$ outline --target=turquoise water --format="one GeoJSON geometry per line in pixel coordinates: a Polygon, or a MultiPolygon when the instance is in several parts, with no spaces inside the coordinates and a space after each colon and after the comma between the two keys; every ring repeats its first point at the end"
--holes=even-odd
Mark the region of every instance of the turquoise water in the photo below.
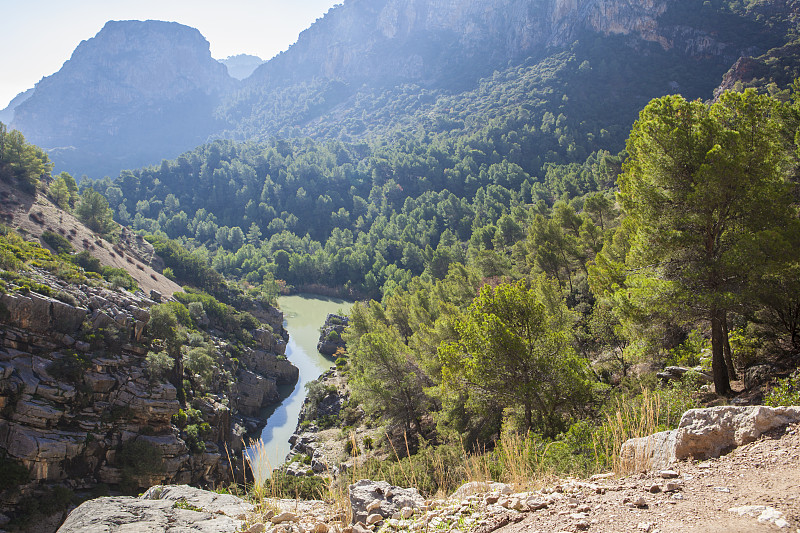
{"type": "Polygon", "coordinates": [[[289,333],[289,340],[286,351],[286,356],[299,370],[299,380],[287,398],[272,411],[266,413],[267,423],[262,432],[258,456],[255,462],[258,466],[255,474],[257,479],[265,479],[273,469],[282,464],[290,449],[288,440],[296,428],[300,411],[306,395],[305,384],[317,378],[334,364],[333,359],[322,355],[315,349],[319,338],[319,331],[329,313],[348,313],[353,304],[347,301],[313,295],[302,294],[282,297],[277,301],[284,314],[284,326],[289,333]]]}

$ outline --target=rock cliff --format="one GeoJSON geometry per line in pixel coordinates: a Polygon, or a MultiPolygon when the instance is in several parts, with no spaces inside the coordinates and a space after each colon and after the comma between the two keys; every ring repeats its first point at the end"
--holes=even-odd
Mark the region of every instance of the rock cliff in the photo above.
{"type": "MultiPolygon", "coordinates": [[[[215,486],[243,476],[240,461],[244,435],[262,425],[261,410],[280,400],[277,384],[296,382],[299,370],[283,357],[287,337],[279,310],[264,308],[260,314],[269,319],[259,328],[246,332],[246,342],[237,339],[245,334],[207,318],[204,329],[188,339],[184,355],[194,346],[204,346],[215,362],[202,388],[186,385],[200,377],[185,371],[186,402],[182,405],[177,387],[165,379],[157,379],[148,363],[148,353],[161,349],[151,330],[151,308],[157,303],[140,291],[132,293],[91,277],[78,283],[51,271],[26,263],[21,274],[0,270],[0,411],[0,527],[10,518],[22,524],[33,502],[66,493],[131,492],[163,482],[215,486]]],[[[34,506],[38,532],[53,531],[59,522],[57,509],[52,529],[44,525],[43,507],[34,506]]]]}
{"type": "Polygon", "coordinates": [[[223,97],[238,83],[227,74],[226,67],[211,57],[208,43],[197,30],[175,23],[152,21],[111,21],[93,38],[82,42],[58,72],[41,80],[32,94],[15,108],[11,126],[22,131],[28,140],[48,150],[58,170],[68,168],[74,174],[86,173],[97,178],[116,173],[123,168],[132,168],[160,162],[162,158],[173,157],[205,141],[218,127],[212,113],[223,97]]]}

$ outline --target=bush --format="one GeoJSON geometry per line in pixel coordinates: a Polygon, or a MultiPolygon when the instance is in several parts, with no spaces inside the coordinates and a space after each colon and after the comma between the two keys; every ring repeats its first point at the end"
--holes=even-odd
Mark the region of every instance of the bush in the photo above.
{"type": "Polygon", "coordinates": [[[800,405],[800,370],[796,370],[792,376],[779,380],[777,384],[765,395],[764,404],[772,407],[783,406],[800,405]]]}
{"type": "Polygon", "coordinates": [[[69,241],[64,237],[58,234],[48,230],[45,230],[41,236],[41,240],[58,254],[66,253],[69,254],[73,252],[73,248],[69,241]]]}
{"type": "Polygon", "coordinates": [[[153,352],[151,351],[147,353],[145,365],[151,382],[165,382],[174,367],[175,363],[174,359],[164,351],[158,352],[153,352]]]}
{"type": "Polygon", "coordinates": [[[86,354],[69,351],[59,358],[54,360],[48,365],[47,370],[50,375],[57,379],[77,383],[82,380],[84,373],[91,367],[91,360],[86,354]]]}
{"type": "Polygon", "coordinates": [[[161,449],[147,441],[134,438],[121,444],[117,450],[116,457],[116,462],[122,473],[122,480],[119,487],[125,492],[131,493],[142,487],[137,479],[140,476],[148,476],[163,473],[163,458],[161,449]]]}
{"type": "Polygon", "coordinates": [[[29,473],[27,468],[17,461],[11,458],[7,457],[5,450],[0,450],[0,492],[17,487],[29,481],[29,473]]]}

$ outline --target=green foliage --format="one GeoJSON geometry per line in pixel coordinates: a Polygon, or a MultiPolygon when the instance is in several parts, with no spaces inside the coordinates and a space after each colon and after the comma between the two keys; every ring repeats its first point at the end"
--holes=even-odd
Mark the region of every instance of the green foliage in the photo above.
{"type": "Polygon", "coordinates": [[[793,375],[778,381],[776,385],[771,388],[764,398],[764,404],[775,407],[780,406],[800,405],[800,371],[795,371],[793,375]]]}
{"type": "Polygon", "coordinates": [[[744,94],[726,93],[710,106],[674,96],[654,100],[642,112],[626,145],[630,155],[619,181],[623,206],[635,230],[626,263],[632,273],[627,281],[631,304],[642,309],[659,309],[683,321],[705,318],[711,325],[712,363],[716,391],[722,395],[730,392],[729,378],[723,352],[728,310],[738,304],[745,288],[760,285],[760,276],[771,259],[783,256],[786,249],[776,245],[781,230],[795,231],[790,192],[782,173],[788,154],[780,141],[777,102],[747,90],[744,94]],[[638,283],[641,290],[632,290],[638,283]]]}
{"type": "Polygon", "coordinates": [[[329,497],[328,486],[326,480],[318,476],[291,476],[282,471],[278,470],[273,473],[268,482],[270,486],[270,493],[278,498],[285,498],[315,500],[325,499],[329,497]]]}
{"type": "Polygon", "coordinates": [[[67,172],[62,172],[50,185],[48,189],[48,195],[59,208],[70,211],[74,207],[79,198],[77,184],[74,178],[67,172]]]}
{"type": "Polygon", "coordinates": [[[147,353],[145,363],[150,381],[154,383],[167,381],[171,374],[175,365],[174,359],[165,351],[155,352],[151,351],[147,353]]]}
{"type": "Polygon", "coordinates": [[[64,253],[68,254],[73,252],[73,247],[67,239],[56,233],[45,229],[41,236],[42,241],[55,251],[56,254],[60,254],[64,253]]]}
{"type": "Polygon", "coordinates": [[[697,330],[692,330],[685,341],[678,346],[670,350],[670,356],[667,363],[671,365],[675,365],[693,367],[697,366],[701,364],[701,355],[704,350],[709,348],[709,344],[708,340],[702,337],[701,333],[697,330]]]}
{"type": "Polygon", "coordinates": [[[78,383],[82,382],[85,372],[91,367],[91,360],[88,355],[71,350],[68,350],[63,356],[53,360],[48,366],[47,370],[50,375],[59,380],[64,380],[73,383],[78,383]]]}
{"type": "Polygon", "coordinates": [[[15,130],[8,132],[5,124],[0,123],[0,179],[7,181],[13,178],[26,193],[34,193],[42,179],[49,179],[53,166],[45,152],[37,146],[27,143],[24,137],[19,131],[15,130]]]}
{"type": "Polygon", "coordinates": [[[75,209],[75,216],[82,222],[92,231],[105,235],[109,235],[113,233],[117,227],[113,220],[113,212],[110,208],[107,199],[100,193],[96,191],[91,187],[87,187],[81,194],[80,200],[75,209]]]}
{"type": "Polygon", "coordinates": [[[183,409],[179,409],[179,410],[176,414],[172,416],[171,420],[174,425],[180,429],[182,429],[186,427],[188,421],[188,417],[186,413],[185,413],[183,409]]]}
{"type": "Polygon", "coordinates": [[[524,411],[523,431],[539,430],[548,436],[556,435],[575,410],[592,401],[587,368],[572,350],[570,329],[572,320],[562,300],[548,301],[548,281],[536,288],[528,288],[527,283],[522,281],[515,284],[501,284],[494,288],[488,285],[483,287],[463,318],[455,324],[458,340],[440,345],[438,354],[442,361],[443,380],[448,386],[467,389],[470,393],[470,402],[488,409],[521,407],[524,411]]]}

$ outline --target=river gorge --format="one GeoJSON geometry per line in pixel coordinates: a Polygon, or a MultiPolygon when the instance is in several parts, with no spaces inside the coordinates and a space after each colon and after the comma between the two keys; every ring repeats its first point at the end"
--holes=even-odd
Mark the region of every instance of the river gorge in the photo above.
{"type": "Polygon", "coordinates": [[[276,407],[264,413],[267,423],[260,436],[261,443],[250,450],[256,450],[253,462],[255,479],[265,479],[272,470],[282,464],[290,449],[288,440],[297,426],[299,414],[306,396],[306,384],[315,379],[333,365],[333,358],[325,357],[317,351],[320,329],[329,313],[347,314],[353,304],[343,300],[307,294],[280,297],[278,303],[284,315],[285,327],[289,333],[289,339],[286,350],[286,356],[299,370],[299,378],[295,387],[287,386],[280,392],[285,399],[276,407]]]}

